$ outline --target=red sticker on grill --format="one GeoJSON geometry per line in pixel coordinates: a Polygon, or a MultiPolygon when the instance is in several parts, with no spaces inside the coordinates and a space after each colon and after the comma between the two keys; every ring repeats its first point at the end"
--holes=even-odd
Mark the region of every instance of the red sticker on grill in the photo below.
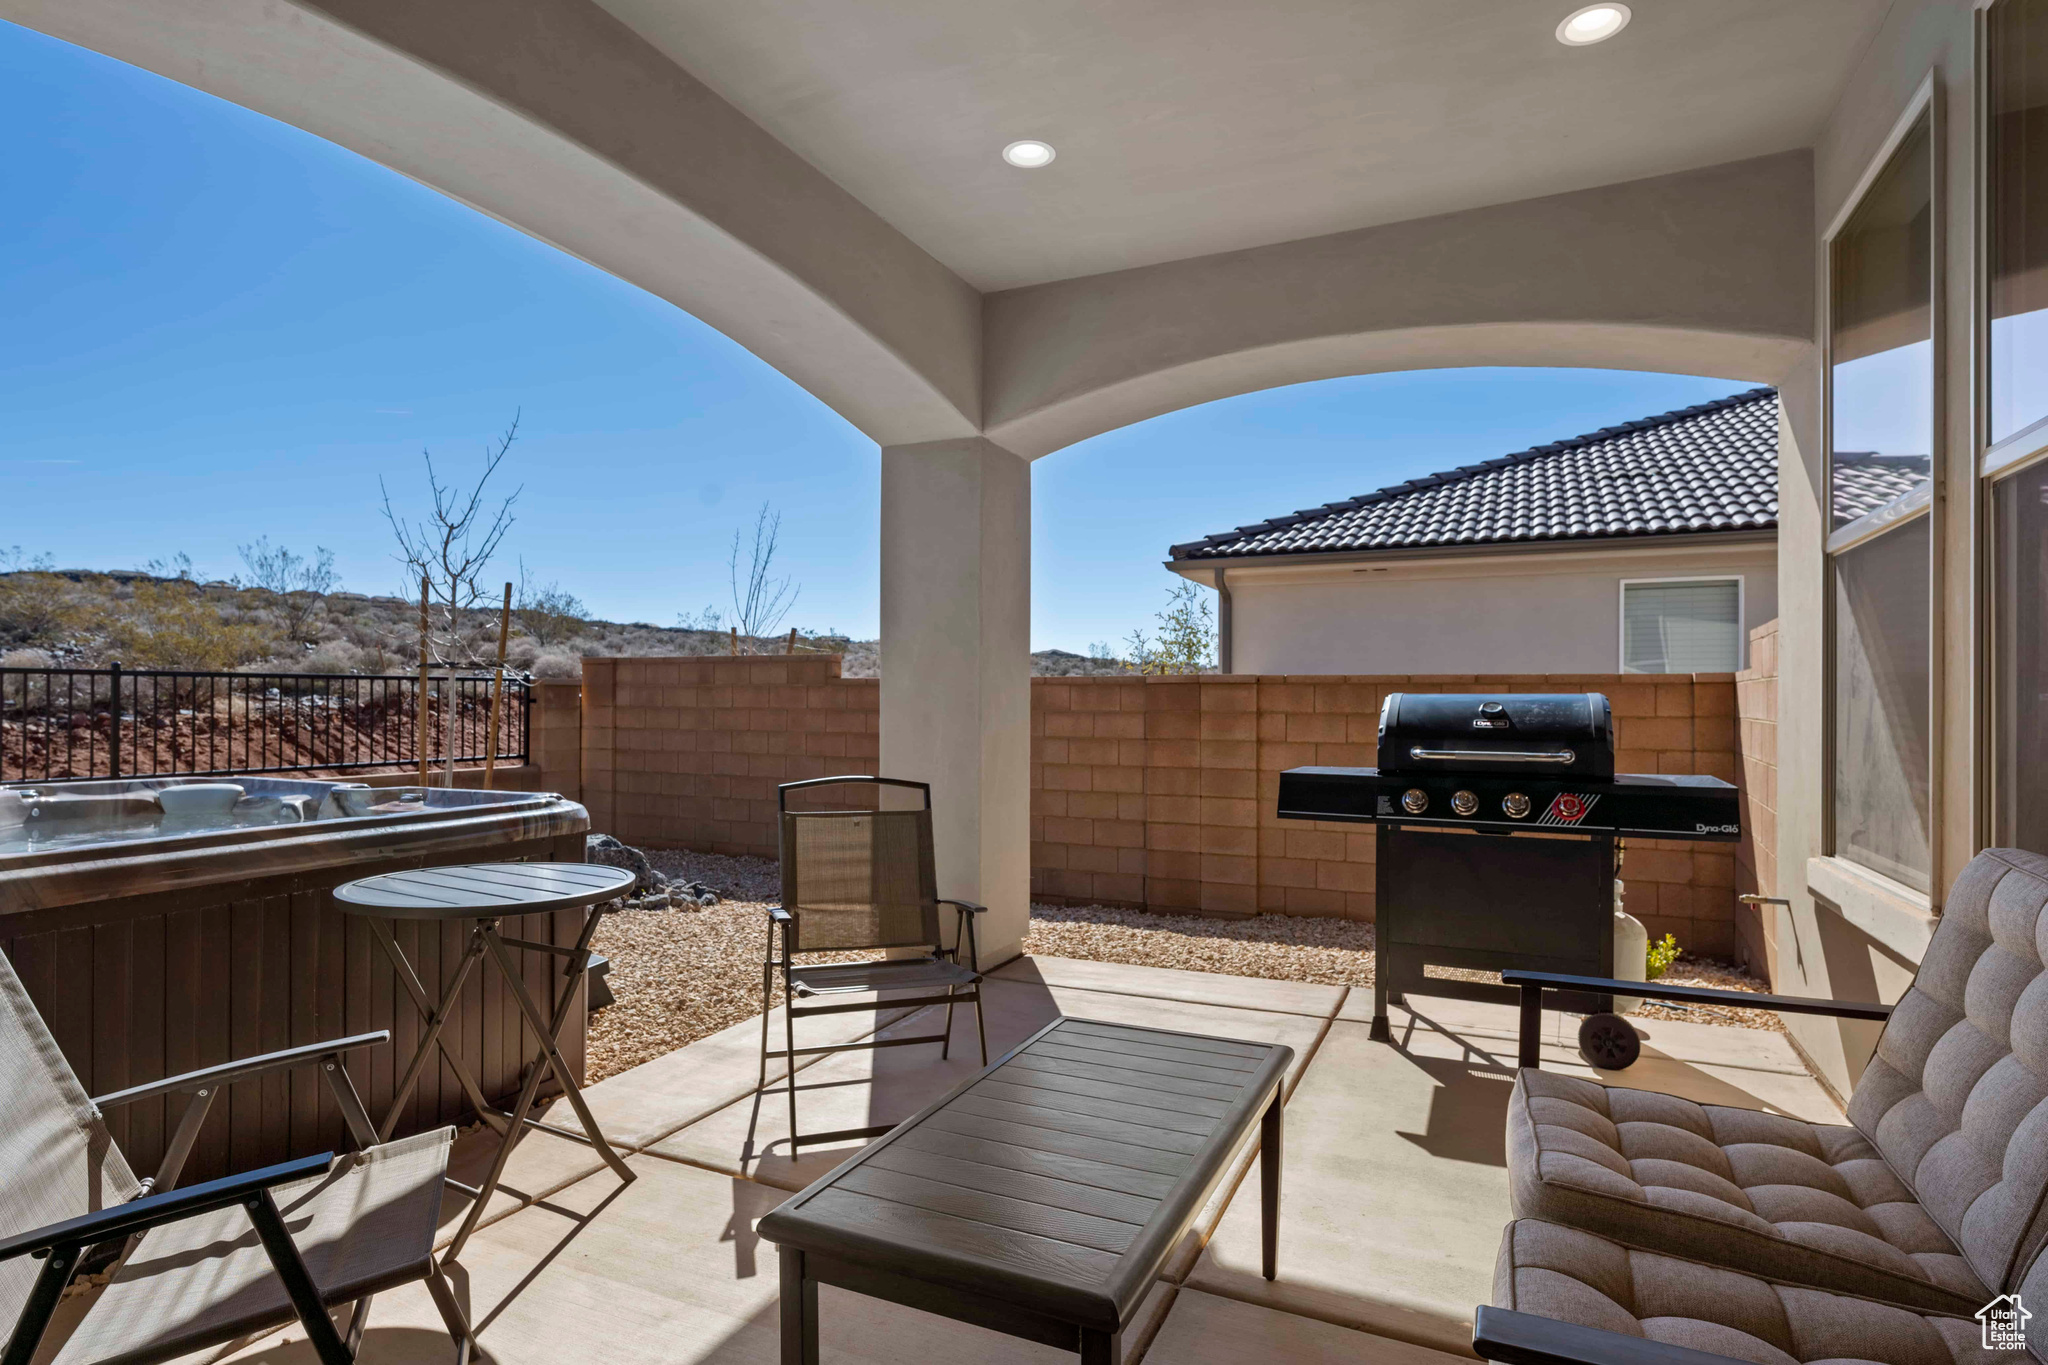
{"type": "Polygon", "coordinates": [[[1562,792],[1554,796],[1544,814],[1536,822],[1540,825],[1576,825],[1584,819],[1598,799],[1597,795],[1584,795],[1562,792]]]}

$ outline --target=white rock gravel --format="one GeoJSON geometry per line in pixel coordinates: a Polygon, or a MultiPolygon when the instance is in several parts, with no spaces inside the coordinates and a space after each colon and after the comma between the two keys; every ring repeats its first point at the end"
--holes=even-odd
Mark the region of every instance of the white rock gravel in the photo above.
{"type": "MultiPolygon", "coordinates": [[[[591,1015],[587,1077],[595,1082],[759,1014],[767,907],[780,901],[779,867],[773,860],[671,851],[648,851],[653,865],[672,879],[701,882],[720,894],[721,905],[700,909],[625,911],[606,916],[593,945],[613,962],[608,980],[618,1003],[591,1015]]],[[[1037,906],[1026,946],[1029,953],[1310,983],[1371,986],[1374,967],[1374,928],[1370,924],[1335,918],[1268,915],[1235,921],[1109,908],[1037,906]]],[[[1685,956],[1666,973],[1666,982],[1748,991],[1767,989],[1739,967],[1685,956]]],[[[1687,1009],[1650,1002],[1638,1014],[1737,1027],[1781,1028],[1775,1014],[1713,1006],[1687,1009]]]]}

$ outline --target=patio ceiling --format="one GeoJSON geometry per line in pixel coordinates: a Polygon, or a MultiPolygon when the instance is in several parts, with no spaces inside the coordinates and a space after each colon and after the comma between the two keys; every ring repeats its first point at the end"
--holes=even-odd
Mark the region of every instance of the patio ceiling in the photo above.
{"type": "Polygon", "coordinates": [[[1886,0],[1646,0],[1620,36],[1594,47],[1566,48],[1552,35],[1577,0],[1199,0],[1070,0],[1029,6],[1000,0],[874,5],[824,0],[599,0],[605,8],[981,291],[1006,289],[1632,180],[1808,146],[1887,7],[1886,0]],[[998,150],[1017,138],[1044,138],[1060,153],[1050,168],[1024,173],[1001,162],[998,150]]]}
{"type": "Polygon", "coordinates": [[[886,447],[985,435],[1028,459],[1158,412],[1260,387],[1377,370],[1467,364],[1613,365],[1775,382],[1811,348],[1811,142],[1884,10],[1884,0],[1646,0],[1614,40],[1570,49],[1552,35],[1570,0],[1275,0],[1267,5],[1111,0],[1033,6],[804,0],[290,0],[0,0],[0,14],[211,91],[351,147],[678,304],[762,356],[886,447]],[[1001,147],[1023,136],[1050,139],[1061,155],[1038,172],[1005,165],[1001,147]]]}

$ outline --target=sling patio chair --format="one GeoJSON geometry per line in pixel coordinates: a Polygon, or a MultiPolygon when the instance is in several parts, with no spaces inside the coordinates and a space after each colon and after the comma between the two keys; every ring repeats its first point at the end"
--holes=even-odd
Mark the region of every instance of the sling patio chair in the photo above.
{"type": "Polygon", "coordinates": [[[980,904],[937,896],[929,783],[852,774],[807,780],[779,786],[782,904],[771,908],[763,976],[763,1021],[759,1094],[767,1091],[770,1058],[785,1061],[792,1158],[801,1146],[881,1135],[892,1125],[802,1134],[797,1126],[797,1098],[797,1071],[798,1057],[935,1042],[949,1058],[954,1005],[973,1004],[983,1064],[987,1062],[974,918],[986,910],[980,904]],[[918,1008],[946,1004],[946,1027],[941,1033],[798,1048],[795,1029],[798,1018],[888,1008],[918,1008]],[[790,810],[792,792],[858,784],[871,788],[870,808],[790,810]],[[797,963],[796,953],[923,949],[923,955],[871,961],[797,963]],[[771,1051],[769,1015],[778,973],[783,983],[785,1049],[771,1051]],[[840,995],[903,990],[935,992],[945,993],[850,1003],[797,1003],[840,995]],[[939,906],[955,907],[954,946],[943,946],[939,906]],[[914,794],[920,804],[914,809],[881,809],[891,790],[914,794]]]}
{"type": "Polygon", "coordinates": [[[0,1331],[12,1324],[0,1365],[27,1365],[38,1352],[67,1285],[84,1266],[113,1265],[112,1276],[53,1355],[52,1365],[143,1365],[299,1322],[323,1365],[344,1365],[356,1359],[372,1294],[423,1278],[465,1365],[476,1342],[432,1251],[453,1131],[450,1127],[382,1144],[341,1062],[344,1053],[389,1041],[383,1031],[298,1047],[89,1098],[7,960],[0,955],[0,1331]],[[174,1186],[212,1103],[222,1086],[311,1065],[326,1079],[360,1152],[306,1157],[180,1189],[174,1186]],[[187,1100],[156,1176],[138,1180],[112,1139],[102,1112],[137,1100],[183,1096],[187,1100]],[[345,1336],[328,1314],[353,1303],[345,1336]]]}

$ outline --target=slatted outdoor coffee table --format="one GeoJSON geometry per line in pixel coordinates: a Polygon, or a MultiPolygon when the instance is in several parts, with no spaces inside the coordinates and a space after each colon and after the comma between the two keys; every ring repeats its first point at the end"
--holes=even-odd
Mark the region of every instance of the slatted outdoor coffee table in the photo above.
{"type": "Polygon", "coordinates": [[[817,1365],[817,1285],[830,1284],[1081,1353],[1084,1365],[1116,1365],[1122,1335],[1171,1251],[1217,1186],[1255,1123],[1261,1126],[1263,1274],[1274,1277],[1282,1138],[1282,1080],[1293,1055],[1290,1047],[1062,1018],[760,1220],[759,1234],[780,1246],[783,1365],[817,1365]]]}

